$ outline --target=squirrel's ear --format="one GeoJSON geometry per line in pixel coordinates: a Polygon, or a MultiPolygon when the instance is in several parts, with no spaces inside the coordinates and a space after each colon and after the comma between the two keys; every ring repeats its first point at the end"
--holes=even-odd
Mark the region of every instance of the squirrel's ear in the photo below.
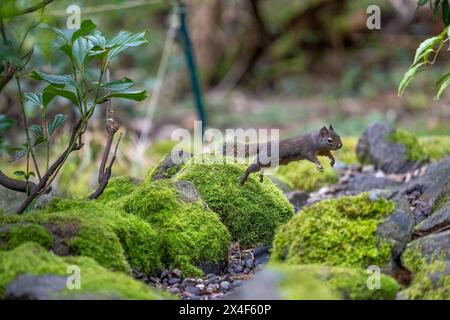
{"type": "Polygon", "coordinates": [[[334,131],[334,129],[330,123],[329,128],[331,131],[334,131]]]}
{"type": "Polygon", "coordinates": [[[327,135],[328,134],[328,130],[326,126],[324,126],[320,131],[320,135],[323,137],[327,135]]]}

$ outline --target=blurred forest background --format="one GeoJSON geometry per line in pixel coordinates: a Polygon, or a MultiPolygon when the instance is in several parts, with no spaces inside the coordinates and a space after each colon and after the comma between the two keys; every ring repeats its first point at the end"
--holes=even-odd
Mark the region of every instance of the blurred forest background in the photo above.
{"type": "MultiPolygon", "coordinates": [[[[295,136],[331,123],[342,136],[358,136],[368,124],[378,121],[388,121],[421,135],[444,135],[450,132],[449,121],[448,94],[439,101],[433,101],[433,88],[436,81],[449,66],[445,55],[441,55],[434,68],[418,77],[401,99],[397,95],[397,87],[420,42],[444,29],[441,19],[434,19],[431,10],[425,6],[417,10],[417,0],[338,0],[186,0],[189,28],[196,56],[209,126],[220,129],[231,128],[280,128],[282,138],[295,136]],[[381,9],[381,30],[367,30],[367,6],[377,4],[381,9]]],[[[128,174],[140,177],[170,149],[171,144],[166,143],[174,129],[180,127],[191,129],[197,117],[188,72],[179,39],[175,37],[175,43],[170,53],[167,69],[158,103],[148,112],[150,98],[140,103],[124,101],[114,102],[115,116],[124,133],[113,175],[128,174]],[[137,143],[143,128],[148,125],[149,144],[145,159],[136,163],[135,155],[137,143]]],[[[67,18],[66,7],[75,4],[80,6],[82,18],[94,21],[105,34],[110,36],[121,30],[136,32],[147,30],[148,45],[129,51],[111,67],[112,80],[126,76],[134,79],[139,89],[148,89],[152,95],[157,79],[157,73],[169,26],[173,2],[160,0],[108,1],[90,1],[56,0],[46,7],[44,23],[63,28],[67,18]]],[[[80,196],[88,192],[85,185],[95,185],[97,165],[106,136],[102,127],[104,118],[99,112],[97,122],[86,135],[86,148],[71,156],[58,179],[58,190],[80,196]]],[[[29,67],[54,74],[68,67],[52,45],[54,38],[42,29],[34,29],[24,45],[35,48],[29,67]]],[[[0,97],[0,114],[5,114],[14,119],[20,119],[17,94],[14,84],[9,84],[0,97]]],[[[8,20],[9,31],[19,34],[36,19],[37,13],[8,20]]],[[[23,139],[23,129],[18,124],[7,134],[10,145],[20,144],[23,139]]],[[[5,172],[12,173],[14,164],[9,164],[7,155],[2,153],[0,163],[5,172]]],[[[24,81],[24,91],[37,91],[36,82],[24,81]]],[[[62,101],[52,106],[52,113],[65,113],[62,101]]],[[[27,112],[31,119],[39,117],[37,109],[27,105],[27,112]]],[[[17,1],[25,4],[33,1],[17,1]]]]}

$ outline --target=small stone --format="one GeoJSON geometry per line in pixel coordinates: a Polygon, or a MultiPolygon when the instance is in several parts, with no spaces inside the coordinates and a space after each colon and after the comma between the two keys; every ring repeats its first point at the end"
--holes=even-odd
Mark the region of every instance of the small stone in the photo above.
{"type": "Polygon", "coordinates": [[[226,281],[222,281],[220,284],[220,289],[222,292],[229,291],[230,289],[230,282],[226,281]]]}
{"type": "Polygon", "coordinates": [[[246,261],[245,259],[245,264],[246,268],[252,269],[252,267],[253,269],[255,265],[253,259],[247,259],[246,261]]]}
{"type": "Polygon", "coordinates": [[[218,276],[212,273],[210,273],[206,275],[207,279],[210,279],[214,277],[216,277],[218,276]]]}
{"type": "Polygon", "coordinates": [[[251,271],[247,268],[245,268],[243,272],[245,273],[243,274],[247,274],[251,271]]]}
{"type": "Polygon", "coordinates": [[[200,295],[201,293],[201,292],[197,287],[191,286],[187,286],[185,290],[189,293],[193,295],[200,295]]]}
{"type": "Polygon", "coordinates": [[[160,276],[160,278],[165,278],[169,275],[169,271],[167,270],[163,270],[160,276]]]}
{"type": "Polygon", "coordinates": [[[212,283],[208,285],[206,289],[206,292],[211,293],[215,292],[219,289],[219,285],[214,283],[212,283]]]}
{"type": "Polygon", "coordinates": [[[196,283],[199,284],[203,284],[204,282],[204,280],[200,278],[198,279],[196,279],[196,283]]]}
{"type": "Polygon", "coordinates": [[[182,283],[187,286],[194,285],[196,283],[196,279],[192,278],[185,278],[182,283]]]}
{"type": "Polygon", "coordinates": [[[241,280],[236,280],[233,282],[233,285],[234,287],[238,287],[242,285],[243,281],[241,280]]]}
{"type": "Polygon", "coordinates": [[[202,298],[198,295],[193,295],[188,299],[193,300],[202,300],[202,298]]]}
{"type": "Polygon", "coordinates": [[[171,287],[167,289],[168,292],[173,294],[177,294],[181,292],[180,291],[179,288],[175,287],[171,287]]]}
{"type": "Polygon", "coordinates": [[[167,283],[170,285],[174,285],[179,283],[181,282],[180,278],[174,278],[176,277],[168,279],[167,283]]]}
{"type": "Polygon", "coordinates": [[[168,284],[168,280],[170,280],[168,278],[164,278],[162,281],[163,284],[168,284]]]}
{"type": "Polygon", "coordinates": [[[237,273],[242,273],[244,268],[242,267],[244,266],[239,265],[235,265],[234,268],[234,272],[237,273]]]}
{"type": "Polygon", "coordinates": [[[182,272],[181,270],[177,269],[173,269],[172,272],[176,277],[181,278],[182,272]]]}
{"type": "Polygon", "coordinates": [[[203,284],[197,284],[196,286],[199,290],[204,291],[205,287],[205,285],[203,284]]]}
{"type": "Polygon", "coordinates": [[[156,277],[155,277],[152,276],[148,278],[149,281],[153,283],[160,283],[160,279],[156,277]]]}

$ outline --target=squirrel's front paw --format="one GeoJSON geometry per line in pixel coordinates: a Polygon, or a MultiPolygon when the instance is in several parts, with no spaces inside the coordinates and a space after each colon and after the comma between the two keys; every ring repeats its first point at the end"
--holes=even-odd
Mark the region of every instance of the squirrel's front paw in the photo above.
{"type": "Polygon", "coordinates": [[[335,161],[333,158],[330,162],[331,167],[334,167],[335,163],[335,161]]]}
{"type": "Polygon", "coordinates": [[[316,167],[319,172],[323,173],[324,169],[322,165],[317,165],[316,167]]]}

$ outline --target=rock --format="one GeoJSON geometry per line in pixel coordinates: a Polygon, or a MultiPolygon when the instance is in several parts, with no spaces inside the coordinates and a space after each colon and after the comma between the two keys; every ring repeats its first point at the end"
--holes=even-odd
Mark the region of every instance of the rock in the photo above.
{"type": "Polygon", "coordinates": [[[246,268],[250,269],[254,268],[255,265],[253,259],[247,259],[246,258],[245,263],[246,268]]]}
{"type": "Polygon", "coordinates": [[[325,264],[337,266],[365,268],[370,265],[391,266],[400,253],[411,236],[414,224],[414,218],[409,208],[409,203],[404,199],[393,200],[380,197],[365,193],[355,196],[348,196],[321,201],[313,205],[305,207],[300,213],[284,225],[278,228],[274,239],[271,260],[275,261],[299,264],[325,264]],[[330,250],[338,246],[340,250],[330,250]],[[374,201],[370,199],[379,199],[374,201]]]}
{"type": "MultiPolygon", "coordinates": [[[[416,168],[425,160],[423,159],[411,159],[412,150],[410,145],[400,143],[400,141],[396,142],[396,137],[403,136],[403,131],[397,130],[388,124],[380,123],[376,123],[367,128],[359,140],[356,149],[357,157],[364,163],[373,163],[376,169],[379,169],[387,173],[403,173],[416,168]]],[[[418,151],[412,155],[421,155],[418,151]]],[[[414,147],[420,148],[419,147],[418,141],[414,147]]],[[[412,136],[407,138],[418,140],[412,136]]]]}
{"type": "Polygon", "coordinates": [[[256,248],[253,252],[254,261],[255,265],[259,265],[264,264],[268,262],[270,258],[270,249],[272,248],[271,244],[270,246],[265,246],[256,248]]]}
{"type": "Polygon", "coordinates": [[[193,300],[202,300],[202,298],[198,295],[193,295],[188,299],[193,300]]]}
{"type": "Polygon", "coordinates": [[[212,284],[208,284],[206,288],[206,292],[210,294],[215,292],[219,290],[219,285],[214,283],[210,283],[212,284]]]}
{"type": "Polygon", "coordinates": [[[366,300],[393,299],[400,288],[394,279],[385,275],[381,275],[380,283],[381,285],[379,290],[372,290],[367,287],[367,274],[365,270],[357,268],[357,269],[337,267],[328,267],[317,265],[272,265],[254,276],[251,280],[247,281],[225,296],[225,299],[238,300],[278,300],[282,299],[297,300],[324,300],[337,299],[366,300]]]}
{"type": "Polygon", "coordinates": [[[162,271],[160,275],[161,280],[162,279],[165,278],[169,276],[169,273],[170,271],[166,269],[162,271]]]}
{"type": "Polygon", "coordinates": [[[408,288],[400,292],[397,296],[398,300],[450,300],[450,261],[446,260],[446,261],[437,260],[426,266],[416,274],[408,288]]]}
{"type": "Polygon", "coordinates": [[[177,154],[175,150],[170,153],[159,163],[157,167],[153,170],[151,179],[153,180],[164,179],[168,179],[175,175],[184,165],[192,156],[189,152],[183,151],[182,150],[177,154]],[[177,155],[177,159],[174,158],[174,155],[177,155]]]}
{"type": "Polygon", "coordinates": [[[286,197],[290,203],[294,206],[296,212],[300,210],[303,206],[307,204],[307,201],[309,197],[309,193],[301,191],[295,190],[297,191],[293,191],[286,193],[285,192],[286,197]]]}
{"type": "Polygon", "coordinates": [[[185,289],[185,291],[193,295],[199,295],[201,294],[201,290],[194,286],[187,286],[185,289]]]}
{"type": "Polygon", "coordinates": [[[38,276],[30,276],[26,275],[24,276],[20,276],[6,287],[5,300],[49,300],[61,298],[61,293],[66,287],[67,277],[63,276],[48,275],[38,276]]]}
{"type": "Polygon", "coordinates": [[[174,278],[176,277],[168,279],[167,283],[169,284],[167,285],[174,285],[182,282],[181,281],[179,278],[174,278]]]}
{"type": "Polygon", "coordinates": [[[243,266],[239,265],[235,265],[233,268],[233,269],[235,273],[239,273],[243,272],[244,269],[243,266]]]}
{"type": "Polygon", "coordinates": [[[230,282],[226,281],[222,281],[220,284],[220,290],[223,292],[229,291],[230,289],[230,282]]]}
{"type": "Polygon", "coordinates": [[[450,227],[450,202],[447,202],[445,205],[436,211],[429,217],[423,221],[415,227],[415,233],[421,235],[425,235],[432,232],[445,229],[450,227]]]}
{"type": "Polygon", "coordinates": [[[442,232],[428,235],[417,239],[409,243],[406,248],[401,257],[403,265],[409,270],[414,272],[418,272],[423,269],[429,264],[437,260],[450,260],[450,230],[442,232]]]}
{"type": "Polygon", "coordinates": [[[369,191],[375,189],[391,189],[395,190],[396,187],[401,186],[401,183],[382,177],[377,177],[371,172],[365,172],[363,173],[357,173],[350,177],[349,181],[348,181],[344,191],[345,194],[357,194],[363,192],[369,191]]]}
{"type": "Polygon", "coordinates": [[[186,278],[182,281],[183,285],[188,286],[194,286],[196,283],[196,279],[192,278],[186,278]]]}
{"type": "Polygon", "coordinates": [[[205,287],[205,285],[203,284],[197,284],[196,286],[199,290],[204,291],[205,287]]]}
{"type": "Polygon", "coordinates": [[[19,207],[25,200],[26,198],[26,194],[8,189],[2,186],[0,186],[0,212],[3,211],[6,213],[12,213],[16,211],[19,207]]]}
{"type": "Polygon", "coordinates": [[[216,275],[222,272],[226,267],[226,263],[223,259],[219,261],[215,262],[208,261],[204,261],[197,264],[197,267],[202,270],[205,274],[212,274],[216,275]]]}
{"type": "Polygon", "coordinates": [[[182,274],[182,271],[178,269],[177,270],[176,268],[172,270],[172,274],[176,276],[177,278],[181,278],[182,274]]]}

